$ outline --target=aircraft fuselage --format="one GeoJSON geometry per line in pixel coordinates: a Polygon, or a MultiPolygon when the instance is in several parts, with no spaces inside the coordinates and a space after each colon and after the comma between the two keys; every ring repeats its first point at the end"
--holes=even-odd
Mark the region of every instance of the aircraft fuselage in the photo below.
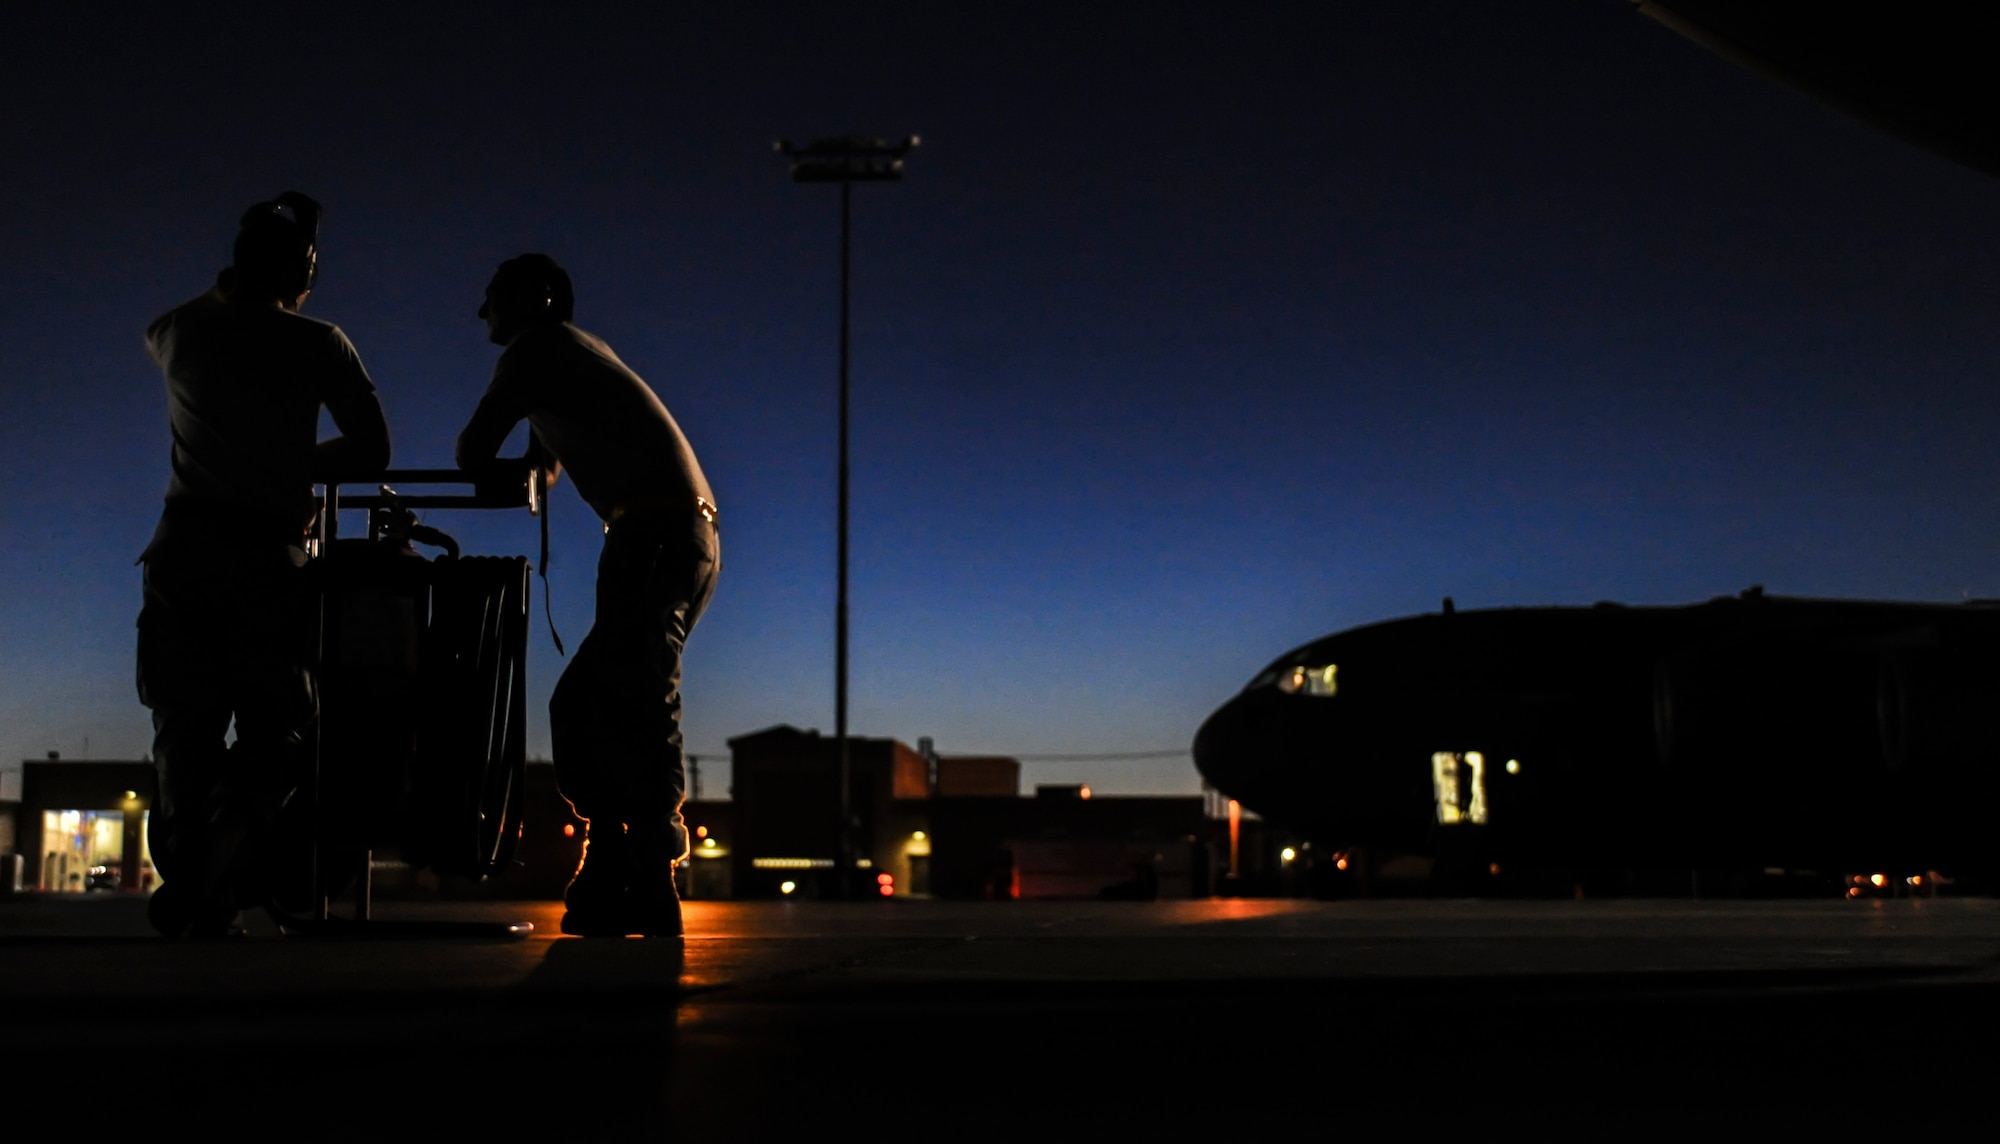
{"type": "Polygon", "coordinates": [[[1361,627],[1324,638],[1282,656],[1205,722],[1194,742],[1195,763],[1211,784],[1253,811],[1328,846],[1413,854],[1470,853],[1482,860],[1587,866],[1974,869],[1994,864],[2000,771],[2000,607],[1771,598],[1755,592],[1685,607],[1565,607],[1448,611],[1361,627]]]}

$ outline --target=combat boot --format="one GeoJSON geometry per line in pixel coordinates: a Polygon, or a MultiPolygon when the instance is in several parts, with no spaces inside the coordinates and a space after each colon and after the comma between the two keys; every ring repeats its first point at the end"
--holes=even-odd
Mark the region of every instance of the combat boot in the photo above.
{"type": "Polygon", "coordinates": [[[622,937],[634,932],[628,910],[628,893],[632,879],[629,841],[621,823],[607,822],[588,826],[581,862],[564,893],[565,911],[560,923],[560,931],[567,935],[591,937],[622,937]]]}
{"type": "Polygon", "coordinates": [[[219,796],[201,817],[176,829],[165,877],[146,903],[149,924],[162,936],[208,938],[236,936],[244,932],[232,886],[249,830],[241,817],[219,796]]]}
{"type": "Polygon", "coordinates": [[[683,853],[685,834],[666,823],[632,823],[626,836],[631,860],[632,877],[628,895],[630,932],[649,937],[680,937],[683,933],[682,913],[674,878],[675,868],[683,853]]]}

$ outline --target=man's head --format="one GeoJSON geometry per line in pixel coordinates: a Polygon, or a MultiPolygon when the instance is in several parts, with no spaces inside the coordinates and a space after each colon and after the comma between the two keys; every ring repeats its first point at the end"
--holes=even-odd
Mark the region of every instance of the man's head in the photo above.
{"type": "Polygon", "coordinates": [[[296,311],[317,280],[317,236],[322,207],[314,200],[298,192],[285,192],[272,201],[256,204],[243,215],[234,247],[234,262],[222,279],[228,294],[243,301],[273,303],[296,311]]]}
{"type": "Polygon", "coordinates": [[[560,265],[547,255],[530,253],[502,262],[486,289],[485,299],[477,315],[487,323],[490,341],[503,346],[530,326],[552,322],[567,322],[573,319],[574,297],[570,278],[560,265]]]}

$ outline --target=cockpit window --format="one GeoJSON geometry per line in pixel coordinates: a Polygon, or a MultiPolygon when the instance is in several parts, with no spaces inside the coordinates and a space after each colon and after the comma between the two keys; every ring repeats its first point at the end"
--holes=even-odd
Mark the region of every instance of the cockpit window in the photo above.
{"type": "Polygon", "coordinates": [[[1338,669],[1336,664],[1296,665],[1276,672],[1272,680],[1280,691],[1287,694],[1302,694],[1321,697],[1331,697],[1338,693],[1338,669]]]}

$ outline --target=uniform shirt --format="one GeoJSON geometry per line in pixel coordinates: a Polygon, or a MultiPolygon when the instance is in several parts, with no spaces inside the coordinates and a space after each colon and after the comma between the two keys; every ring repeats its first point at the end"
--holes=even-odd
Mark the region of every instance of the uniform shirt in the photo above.
{"type": "Polygon", "coordinates": [[[342,429],[358,423],[356,412],[376,402],[374,386],[349,339],[334,325],[269,305],[228,302],[210,292],[158,318],[148,329],[147,346],[165,375],[173,440],[171,478],[166,496],[169,506],[182,502],[249,510],[264,518],[304,527],[313,516],[312,473],[322,404],[342,429]]]}
{"type": "Polygon", "coordinates": [[[715,500],[687,438],[653,390],[598,338],[567,323],[548,322],[528,327],[505,346],[492,381],[457,444],[457,461],[466,468],[492,459],[514,425],[526,418],[543,447],[569,472],[581,497],[606,521],[618,506],[654,505],[683,506],[692,514],[696,497],[715,500]]]}

